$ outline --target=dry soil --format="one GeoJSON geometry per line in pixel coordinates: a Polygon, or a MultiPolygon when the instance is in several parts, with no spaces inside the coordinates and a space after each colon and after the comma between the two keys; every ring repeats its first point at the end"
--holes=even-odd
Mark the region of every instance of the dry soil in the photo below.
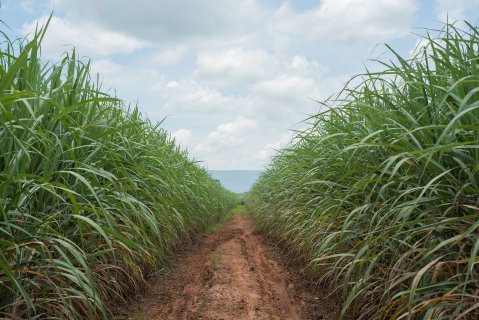
{"type": "Polygon", "coordinates": [[[249,217],[242,215],[235,215],[217,231],[204,237],[198,245],[179,256],[172,271],[160,273],[151,283],[151,288],[128,313],[126,320],[142,320],[169,319],[173,320],[192,319],[221,319],[225,320],[240,319],[283,319],[287,320],[320,319],[328,320],[337,319],[339,307],[332,298],[325,298],[324,293],[311,291],[311,288],[301,281],[293,269],[286,267],[277,253],[268,246],[266,240],[256,231],[253,223],[249,217]]]}

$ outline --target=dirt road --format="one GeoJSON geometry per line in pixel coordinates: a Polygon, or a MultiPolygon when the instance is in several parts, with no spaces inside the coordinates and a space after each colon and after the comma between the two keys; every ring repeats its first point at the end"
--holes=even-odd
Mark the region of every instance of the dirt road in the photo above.
{"type": "Polygon", "coordinates": [[[290,320],[311,319],[337,319],[336,313],[339,308],[316,293],[310,292],[297,282],[293,273],[282,265],[279,258],[266,244],[264,238],[257,233],[251,220],[243,215],[235,215],[222,227],[214,233],[207,235],[200,244],[178,259],[177,266],[170,272],[160,275],[153,283],[151,289],[126,318],[132,320],[153,319],[169,319],[173,320],[190,319],[221,319],[225,320],[240,319],[286,319],[290,320]]]}

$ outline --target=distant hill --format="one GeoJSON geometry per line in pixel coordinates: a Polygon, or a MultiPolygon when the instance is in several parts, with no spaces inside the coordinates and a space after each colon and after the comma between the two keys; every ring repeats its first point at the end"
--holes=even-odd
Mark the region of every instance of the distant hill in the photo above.
{"type": "Polygon", "coordinates": [[[226,188],[234,192],[239,193],[243,193],[248,191],[254,183],[259,175],[263,171],[257,170],[208,170],[214,178],[220,181],[221,184],[226,188]]]}

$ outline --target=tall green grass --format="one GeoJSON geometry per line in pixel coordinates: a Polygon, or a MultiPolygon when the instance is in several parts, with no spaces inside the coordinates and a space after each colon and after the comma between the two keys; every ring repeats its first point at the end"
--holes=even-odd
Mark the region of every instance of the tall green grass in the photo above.
{"type": "Polygon", "coordinates": [[[353,79],[335,99],[324,102],[325,111],[311,117],[309,129],[298,134],[289,148],[281,150],[250,192],[247,203],[262,229],[277,239],[302,263],[315,278],[343,297],[342,317],[348,315],[356,319],[479,319],[479,139],[479,28],[466,23],[464,30],[449,24],[425,37],[426,46],[418,48],[413,58],[403,58],[391,49],[394,59],[390,62],[382,62],[383,71],[366,73],[353,79]]]}
{"type": "Polygon", "coordinates": [[[166,131],[144,118],[136,107],[127,108],[122,101],[102,91],[97,81],[91,79],[89,65],[77,59],[75,51],[68,53],[59,64],[44,63],[40,58],[40,44],[45,28],[39,30],[31,41],[11,41],[4,36],[0,54],[0,317],[11,319],[102,319],[110,317],[110,304],[145,288],[145,278],[150,271],[167,263],[172,252],[200,233],[236,202],[236,196],[226,190],[174,143],[166,131]]]}

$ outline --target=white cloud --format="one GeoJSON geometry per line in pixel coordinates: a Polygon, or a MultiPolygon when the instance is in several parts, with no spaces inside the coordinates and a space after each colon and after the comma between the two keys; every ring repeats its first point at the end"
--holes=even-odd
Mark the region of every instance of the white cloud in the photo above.
{"type": "Polygon", "coordinates": [[[154,56],[152,59],[153,62],[163,66],[166,65],[175,65],[181,62],[185,57],[188,52],[188,47],[184,45],[180,45],[164,51],[154,56]]]}
{"type": "MultiPolygon", "coordinates": [[[[126,65],[114,62],[109,59],[94,59],[91,63],[91,73],[94,75],[98,73],[104,89],[112,89],[118,92],[120,98],[124,99],[128,102],[133,101],[137,101],[149,93],[147,89],[151,84],[151,82],[164,83],[165,81],[165,76],[156,69],[134,65],[126,65]]],[[[148,102],[156,101],[152,99],[148,101],[140,101],[140,106],[141,106],[148,102]]]]}
{"type": "Polygon", "coordinates": [[[230,134],[242,132],[243,130],[256,127],[256,122],[250,119],[247,119],[243,117],[239,117],[239,118],[235,120],[236,121],[220,125],[214,133],[223,134],[230,134]]]}
{"type": "MultiPolygon", "coordinates": [[[[65,51],[70,51],[74,46],[82,56],[95,57],[103,57],[115,54],[122,54],[131,53],[146,46],[145,42],[136,39],[118,32],[104,30],[100,28],[95,24],[86,22],[78,24],[74,24],[70,21],[61,17],[53,16],[48,27],[48,30],[42,44],[42,52],[44,56],[58,61],[65,51]]],[[[34,34],[37,24],[42,25],[47,21],[48,17],[43,17],[36,21],[29,23],[23,25],[22,30],[23,34],[34,34]]]]}
{"type": "Polygon", "coordinates": [[[89,1],[67,0],[56,0],[55,4],[60,8],[68,10],[71,19],[77,21],[92,21],[108,29],[121,32],[137,38],[164,44],[168,42],[176,42],[200,37],[229,38],[237,36],[242,37],[245,32],[254,32],[261,23],[263,12],[255,0],[196,0],[190,1],[164,0],[142,0],[141,2],[128,0],[108,0],[96,1],[94,5],[89,1]]]}
{"type": "Polygon", "coordinates": [[[104,76],[117,75],[121,74],[122,70],[123,69],[121,65],[115,63],[108,59],[96,59],[98,60],[93,60],[91,64],[91,69],[93,73],[97,73],[104,77],[104,76]]]}
{"type": "Polygon", "coordinates": [[[291,76],[285,74],[281,74],[275,78],[258,82],[252,86],[252,92],[264,98],[272,100],[276,102],[280,101],[284,103],[290,103],[297,102],[299,99],[304,100],[309,97],[317,99],[320,94],[318,89],[318,85],[314,79],[309,77],[291,76]]]}
{"type": "Polygon", "coordinates": [[[317,61],[309,61],[303,56],[295,55],[291,60],[290,64],[289,69],[304,74],[309,74],[318,76],[322,75],[325,71],[325,68],[320,65],[317,61]]]}
{"type": "Polygon", "coordinates": [[[114,30],[148,42],[155,42],[160,44],[193,42],[200,47],[202,42],[205,48],[209,47],[213,42],[215,46],[238,44],[274,42],[275,49],[284,46],[288,47],[299,38],[317,41],[338,43],[343,42],[384,39],[386,37],[397,37],[407,34],[414,14],[419,4],[419,0],[323,0],[317,5],[307,10],[301,11],[293,9],[285,1],[277,11],[269,4],[255,0],[195,0],[182,2],[174,0],[144,0],[139,3],[128,0],[104,0],[93,5],[89,1],[67,0],[55,0],[55,4],[68,12],[68,19],[77,22],[92,22],[108,30],[114,30]]]}
{"type": "Polygon", "coordinates": [[[167,88],[172,89],[180,87],[180,84],[176,81],[171,81],[167,83],[166,86],[167,88]]]}
{"type": "Polygon", "coordinates": [[[266,145],[258,152],[257,157],[258,158],[263,161],[270,161],[271,157],[279,150],[289,144],[293,136],[291,132],[284,134],[281,138],[273,142],[266,145]]]}
{"type": "Polygon", "coordinates": [[[437,17],[442,21],[447,21],[452,22],[464,20],[466,16],[466,12],[469,10],[474,10],[477,12],[479,4],[479,0],[438,0],[437,2],[436,13],[437,17]]]}
{"type": "Polygon", "coordinates": [[[32,0],[21,0],[19,3],[21,9],[28,13],[32,13],[34,9],[33,8],[35,2],[32,0]]]}
{"type": "Polygon", "coordinates": [[[211,86],[206,86],[194,80],[185,79],[180,81],[170,81],[166,83],[160,82],[152,86],[150,90],[158,95],[162,102],[163,109],[168,112],[217,112],[226,109],[232,110],[233,105],[230,105],[235,101],[235,97],[224,95],[216,88],[211,86]]]}
{"type": "MultiPolygon", "coordinates": [[[[0,8],[2,11],[7,10],[16,10],[21,9],[23,15],[26,14],[30,15],[35,13],[49,11],[49,7],[51,3],[35,0],[2,0],[0,3],[0,8]]],[[[8,15],[2,15],[2,21],[6,22],[8,15]]]]}
{"type": "Polygon", "coordinates": [[[207,163],[207,167],[211,168],[228,170],[237,169],[260,169],[269,162],[271,157],[276,150],[288,144],[292,135],[291,133],[281,129],[268,127],[266,122],[243,117],[239,117],[232,121],[228,122],[218,126],[214,131],[210,132],[206,138],[195,145],[190,151],[192,155],[198,159],[208,159],[207,163]]]}
{"type": "Polygon", "coordinates": [[[182,146],[189,145],[187,144],[191,143],[192,134],[191,130],[190,130],[182,128],[171,133],[171,136],[174,137],[177,142],[182,146]]]}
{"type": "Polygon", "coordinates": [[[198,55],[197,62],[198,67],[195,71],[195,76],[204,79],[211,81],[219,85],[224,85],[242,83],[255,81],[269,77],[274,71],[279,63],[276,57],[267,53],[265,50],[257,48],[257,49],[246,50],[242,48],[233,48],[217,51],[202,52],[198,55]]]}
{"type": "Polygon", "coordinates": [[[288,34],[318,41],[334,43],[349,42],[358,42],[368,40],[376,41],[387,38],[398,37],[406,35],[418,5],[418,0],[322,0],[318,6],[309,10],[299,13],[291,8],[286,2],[275,13],[273,29],[281,34],[288,34]]]}
{"type": "Polygon", "coordinates": [[[206,140],[198,145],[194,148],[195,152],[210,154],[222,151],[231,152],[231,150],[244,143],[245,141],[243,134],[245,130],[255,128],[258,124],[253,120],[242,117],[240,117],[233,121],[219,125],[214,131],[210,132],[206,140]]]}

